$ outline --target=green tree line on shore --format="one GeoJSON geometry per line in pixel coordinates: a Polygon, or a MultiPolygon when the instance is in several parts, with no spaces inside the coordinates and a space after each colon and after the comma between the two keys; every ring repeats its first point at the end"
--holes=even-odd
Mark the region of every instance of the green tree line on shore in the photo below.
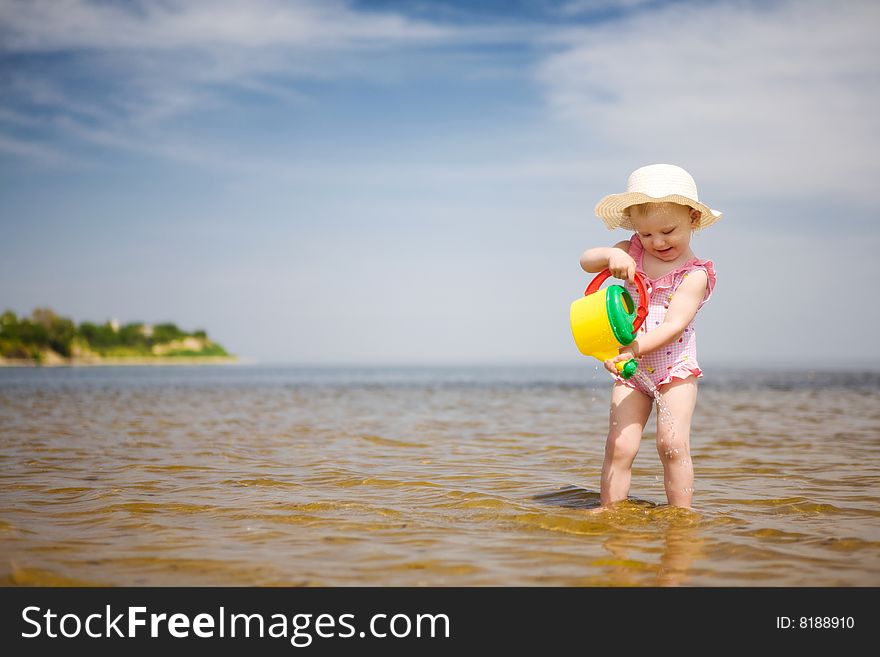
{"type": "Polygon", "coordinates": [[[17,317],[14,312],[7,310],[0,317],[0,357],[12,359],[25,359],[41,361],[49,349],[65,359],[85,355],[104,357],[149,357],[157,354],[157,349],[165,348],[160,355],[166,356],[230,356],[223,347],[209,340],[204,329],[189,333],[182,330],[173,323],[162,323],[154,325],[142,323],[131,323],[123,325],[109,321],[102,324],[83,322],[77,326],[71,319],[59,316],[49,308],[36,308],[29,317],[17,317]],[[188,338],[194,338],[189,345],[184,344],[188,338]],[[193,349],[192,344],[198,344],[198,349],[193,349]]]}

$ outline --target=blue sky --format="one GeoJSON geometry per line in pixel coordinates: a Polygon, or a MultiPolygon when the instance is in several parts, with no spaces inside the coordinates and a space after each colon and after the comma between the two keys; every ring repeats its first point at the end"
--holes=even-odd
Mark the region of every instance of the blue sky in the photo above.
{"type": "Polygon", "coordinates": [[[174,321],[186,329],[203,328],[232,351],[257,360],[309,363],[581,363],[568,329],[568,306],[589,281],[577,264],[581,250],[627,237],[607,231],[591,212],[599,197],[623,190],[628,173],[642,164],[672,161],[694,174],[703,200],[726,214],[722,221],[694,238],[695,254],[715,261],[720,279],[715,294],[699,315],[700,356],[707,363],[880,362],[880,343],[868,337],[879,316],[870,288],[877,279],[878,212],[870,196],[879,174],[876,116],[880,115],[880,48],[873,34],[880,12],[873,2],[598,2],[374,2],[316,1],[0,2],[0,306],[22,313],[47,305],[76,320],[174,321]]]}

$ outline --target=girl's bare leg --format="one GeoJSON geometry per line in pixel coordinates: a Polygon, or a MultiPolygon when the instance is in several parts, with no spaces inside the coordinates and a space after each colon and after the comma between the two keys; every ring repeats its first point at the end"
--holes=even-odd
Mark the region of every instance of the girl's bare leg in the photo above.
{"type": "Polygon", "coordinates": [[[640,392],[617,382],[612,391],[609,430],[607,438],[601,480],[600,502],[602,507],[606,507],[616,502],[627,498],[631,480],[631,467],[638,450],[643,430],[652,409],[652,399],[640,392]]]}
{"type": "Polygon", "coordinates": [[[657,419],[657,448],[664,470],[664,483],[669,505],[690,508],[692,503],[694,484],[693,468],[689,446],[690,430],[697,394],[697,381],[693,375],[685,379],[675,379],[659,389],[671,416],[671,420],[658,410],[657,419]]]}

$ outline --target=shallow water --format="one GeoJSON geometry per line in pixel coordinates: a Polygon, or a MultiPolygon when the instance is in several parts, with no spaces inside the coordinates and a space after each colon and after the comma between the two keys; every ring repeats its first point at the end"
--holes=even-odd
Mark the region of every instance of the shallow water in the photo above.
{"type": "Polygon", "coordinates": [[[596,505],[608,415],[610,377],[590,365],[572,368],[364,369],[239,366],[0,369],[0,582],[9,585],[588,585],[880,586],[880,373],[712,371],[701,382],[690,446],[697,480],[693,512],[667,507],[653,431],[647,432],[633,471],[632,499],[604,515],[585,513],[596,505]]]}

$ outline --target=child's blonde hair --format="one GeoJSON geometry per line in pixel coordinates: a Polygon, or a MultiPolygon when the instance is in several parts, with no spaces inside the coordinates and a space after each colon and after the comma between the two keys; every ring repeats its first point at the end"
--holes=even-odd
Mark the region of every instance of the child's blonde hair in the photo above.
{"type": "Polygon", "coordinates": [[[688,212],[695,210],[702,213],[701,211],[689,205],[682,204],[671,201],[658,202],[647,202],[631,205],[622,210],[624,215],[631,218],[632,214],[631,212],[633,208],[637,208],[642,214],[647,208],[647,206],[652,205],[667,204],[676,205],[687,208],[688,212]]]}

